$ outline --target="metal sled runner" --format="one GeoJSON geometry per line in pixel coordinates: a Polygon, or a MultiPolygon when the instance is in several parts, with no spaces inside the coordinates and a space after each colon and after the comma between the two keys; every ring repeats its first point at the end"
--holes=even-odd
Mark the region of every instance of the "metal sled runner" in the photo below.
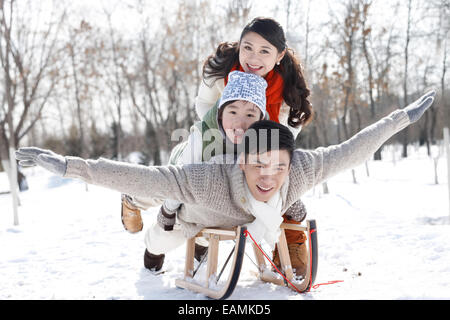
{"type": "MultiPolygon", "coordinates": [[[[186,289],[203,294],[213,299],[226,299],[231,295],[237,284],[243,263],[245,252],[245,247],[247,236],[247,231],[245,227],[237,227],[233,229],[222,229],[210,228],[204,229],[195,237],[188,240],[186,248],[186,257],[184,275],[184,279],[177,279],[175,283],[177,287],[186,289]],[[194,271],[194,261],[195,241],[196,237],[203,237],[208,239],[209,243],[206,272],[203,279],[196,279],[198,269],[194,271]],[[230,240],[234,241],[234,245],[218,275],[217,275],[219,252],[219,243],[224,240],[230,240]],[[232,261],[229,270],[229,275],[224,284],[219,286],[217,285],[218,281],[232,257],[232,261]]],[[[253,250],[255,255],[258,268],[258,277],[263,281],[272,283],[283,286],[287,286],[296,291],[301,292],[305,292],[309,290],[314,282],[317,271],[318,259],[318,254],[317,233],[315,220],[307,220],[305,226],[294,224],[283,223],[281,226],[281,233],[279,241],[277,245],[283,276],[273,271],[271,266],[267,267],[264,255],[257,244],[253,243],[253,250]],[[307,273],[304,279],[300,281],[295,279],[291,264],[288,248],[284,231],[286,229],[296,230],[306,232],[307,236],[308,256],[307,273]]]]}

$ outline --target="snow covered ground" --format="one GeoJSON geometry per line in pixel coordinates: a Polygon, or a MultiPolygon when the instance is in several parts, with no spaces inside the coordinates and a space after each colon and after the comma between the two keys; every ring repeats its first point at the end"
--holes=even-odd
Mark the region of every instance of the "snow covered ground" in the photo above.
{"type": "MultiPolygon", "coordinates": [[[[356,169],[358,184],[353,184],[351,172],[342,173],[328,182],[330,194],[323,194],[321,187],[308,193],[303,199],[309,212],[308,219],[316,219],[318,227],[319,251],[319,265],[316,284],[342,279],[340,283],[319,286],[305,294],[299,295],[287,288],[264,283],[256,279],[253,273],[257,269],[246,256],[238,285],[230,299],[306,299],[450,299],[450,233],[446,163],[443,157],[438,162],[439,184],[434,184],[433,160],[426,156],[425,149],[411,150],[412,156],[405,160],[392,161],[392,153],[387,148],[382,162],[369,161],[370,178],[364,165],[356,169]]],[[[205,296],[176,288],[175,279],[182,277],[184,264],[184,246],[167,255],[165,264],[166,272],[162,275],[154,275],[143,267],[144,233],[130,234],[123,229],[120,218],[120,193],[94,186],[87,187],[83,182],[56,177],[39,168],[24,169],[31,190],[20,193],[19,226],[13,226],[12,200],[9,194],[0,194],[0,299],[173,299],[204,300],[205,296]]],[[[143,213],[145,229],[155,218],[156,208],[143,213]]],[[[7,180],[3,171],[0,175],[0,192],[8,190],[7,180]]],[[[252,247],[247,245],[248,255],[253,259],[252,247]]],[[[223,249],[221,257],[228,253],[223,249]]]]}

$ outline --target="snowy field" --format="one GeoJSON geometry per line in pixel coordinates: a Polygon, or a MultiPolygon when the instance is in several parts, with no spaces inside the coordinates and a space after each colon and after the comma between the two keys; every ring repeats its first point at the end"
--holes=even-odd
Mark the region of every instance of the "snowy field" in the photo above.
{"type": "MultiPolygon", "coordinates": [[[[247,241],[247,253],[239,282],[230,299],[305,300],[348,299],[450,299],[450,233],[446,163],[442,156],[438,163],[439,184],[434,184],[434,164],[423,149],[410,151],[411,158],[394,161],[390,149],[386,149],[383,162],[368,161],[369,178],[364,164],[356,169],[357,184],[353,183],[350,170],[327,182],[331,193],[323,194],[321,187],[311,191],[303,198],[309,213],[308,219],[317,219],[319,250],[319,266],[315,284],[338,280],[344,282],[319,286],[301,295],[287,288],[261,282],[253,276],[256,269],[250,258],[254,259],[251,247],[247,241]]],[[[165,274],[155,275],[143,268],[144,233],[130,234],[123,229],[120,218],[120,194],[100,187],[86,185],[80,181],[58,178],[39,168],[24,169],[31,190],[20,193],[19,226],[13,226],[12,200],[9,194],[0,194],[0,299],[119,299],[123,300],[168,299],[205,300],[204,296],[175,287],[175,279],[183,276],[185,246],[166,255],[165,274]]],[[[144,228],[155,219],[157,208],[143,212],[144,228]]],[[[6,174],[2,172],[0,176],[0,192],[8,190],[6,174]]],[[[224,248],[220,256],[228,256],[224,248]]]]}

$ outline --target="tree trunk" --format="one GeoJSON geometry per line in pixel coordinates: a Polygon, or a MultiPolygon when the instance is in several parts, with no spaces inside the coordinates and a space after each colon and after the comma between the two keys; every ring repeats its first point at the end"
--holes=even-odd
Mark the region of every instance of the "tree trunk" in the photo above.
{"type": "MultiPolygon", "coordinates": [[[[411,22],[411,16],[412,0],[408,0],[408,9],[407,24],[406,39],[406,43],[404,51],[405,64],[404,69],[404,79],[403,83],[404,107],[408,106],[408,71],[409,49],[410,38],[411,22]]],[[[407,147],[409,140],[409,132],[407,126],[402,133],[402,157],[406,158],[408,156],[407,147]]]]}
{"type": "Polygon", "coordinates": [[[153,165],[160,165],[162,164],[160,152],[161,151],[157,133],[153,125],[150,121],[146,121],[146,133],[145,137],[146,145],[149,151],[151,158],[153,162],[153,165]]]}
{"type": "Polygon", "coordinates": [[[75,60],[74,46],[76,44],[74,43],[76,36],[72,36],[72,43],[69,50],[70,54],[72,70],[72,74],[74,83],[74,91],[76,106],[76,110],[79,134],[78,139],[78,145],[79,143],[78,149],[80,153],[79,156],[86,157],[84,145],[84,129],[82,117],[82,111],[80,95],[79,82],[77,74],[77,70],[75,60]]]}

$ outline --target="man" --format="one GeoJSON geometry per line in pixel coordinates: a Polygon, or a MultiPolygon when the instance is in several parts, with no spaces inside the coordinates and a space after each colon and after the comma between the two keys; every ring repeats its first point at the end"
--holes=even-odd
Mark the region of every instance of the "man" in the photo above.
{"type": "Polygon", "coordinates": [[[20,165],[26,166],[39,165],[61,176],[81,179],[88,183],[100,185],[124,193],[146,198],[174,199],[184,204],[177,215],[180,228],[164,234],[150,233],[146,240],[147,251],[152,254],[155,268],[161,268],[164,254],[177,247],[206,227],[229,227],[247,224],[248,229],[257,240],[265,239],[273,247],[282,220],[281,215],[307,191],[336,174],[361,164],[367,159],[390,137],[412,123],[416,122],[431,105],[434,100],[435,92],[431,91],[402,110],[396,110],[341,144],[309,151],[294,149],[294,140],[291,132],[286,127],[271,121],[264,120],[254,123],[245,134],[245,144],[238,163],[227,164],[208,163],[172,166],[148,167],[102,159],[96,160],[86,160],[76,157],[64,157],[50,151],[32,147],[20,149],[15,153],[20,165]]]}

